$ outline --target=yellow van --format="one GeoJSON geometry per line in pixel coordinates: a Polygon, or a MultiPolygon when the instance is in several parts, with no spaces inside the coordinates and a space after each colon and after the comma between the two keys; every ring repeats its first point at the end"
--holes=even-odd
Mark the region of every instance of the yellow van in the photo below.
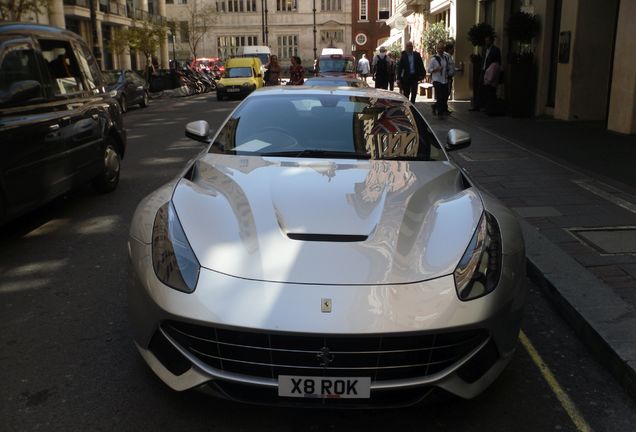
{"type": "Polygon", "coordinates": [[[223,100],[226,96],[229,97],[233,96],[242,97],[246,96],[256,89],[264,86],[261,61],[256,57],[245,57],[241,58],[232,58],[226,61],[225,66],[225,71],[222,78],[217,84],[217,100],[223,100]]]}

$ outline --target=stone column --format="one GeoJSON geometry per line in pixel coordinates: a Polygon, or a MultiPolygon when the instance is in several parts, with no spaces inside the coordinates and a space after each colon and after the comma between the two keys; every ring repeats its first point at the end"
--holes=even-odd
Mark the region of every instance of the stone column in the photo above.
{"type": "Polygon", "coordinates": [[[636,2],[630,1],[621,1],[617,30],[610,98],[610,104],[608,120],[608,129],[617,132],[627,134],[636,134],[636,59],[633,54],[633,42],[636,38],[636,26],[633,25],[636,19],[636,2]]]}
{"type": "Polygon", "coordinates": [[[53,0],[50,4],[48,16],[49,22],[50,25],[62,28],[65,28],[65,21],[63,0],[53,0]]]}
{"type": "Polygon", "coordinates": [[[100,67],[102,70],[105,68],[104,57],[104,47],[106,42],[103,40],[102,27],[102,20],[98,19],[96,21],[96,31],[98,42],[99,49],[102,54],[100,67]]]}
{"type": "MultiPolygon", "coordinates": [[[[160,68],[165,69],[169,69],[169,58],[168,39],[167,35],[160,41],[159,58],[160,68]]],[[[158,14],[162,17],[166,17],[166,7],[165,0],[158,0],[158,14]]]]}

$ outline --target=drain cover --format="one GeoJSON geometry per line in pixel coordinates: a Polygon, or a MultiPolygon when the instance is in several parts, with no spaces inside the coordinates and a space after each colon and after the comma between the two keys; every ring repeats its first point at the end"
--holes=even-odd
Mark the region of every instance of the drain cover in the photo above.
{"type": "Polygon", "coordinates": [[[636,227],[620,227],[618,228],[602,228],[594,229],[576,228],[568,229],[572,234],[588,245],[602,253],[609,254],[636,254],[636,227]]]}

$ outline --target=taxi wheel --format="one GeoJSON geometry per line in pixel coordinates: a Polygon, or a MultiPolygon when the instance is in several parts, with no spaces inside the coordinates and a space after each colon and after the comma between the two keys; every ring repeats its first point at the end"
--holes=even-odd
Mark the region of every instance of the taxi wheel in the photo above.
{"type": "Polygon", "coordinates": [[[93,186],[99,193],[107,193],[115,190],[118,184],[120,176],[121,158],[115,142],[112,137],[109,136],[105,138],[105,146],[103,156],[103,172],[93,180],[93,186]]]}

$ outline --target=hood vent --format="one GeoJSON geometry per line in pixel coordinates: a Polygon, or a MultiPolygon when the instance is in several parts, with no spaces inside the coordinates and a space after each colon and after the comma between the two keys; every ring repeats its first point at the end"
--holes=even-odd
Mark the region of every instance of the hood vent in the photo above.
{"type": "Polygon", "coordinates": [[[295,233],[287,233],[288,237],[293,240],[308,241],[331,242],[362,242],[367,240],[368,236],[364,235],[351,235],[329,234],[317,234],[295,233]]]}

